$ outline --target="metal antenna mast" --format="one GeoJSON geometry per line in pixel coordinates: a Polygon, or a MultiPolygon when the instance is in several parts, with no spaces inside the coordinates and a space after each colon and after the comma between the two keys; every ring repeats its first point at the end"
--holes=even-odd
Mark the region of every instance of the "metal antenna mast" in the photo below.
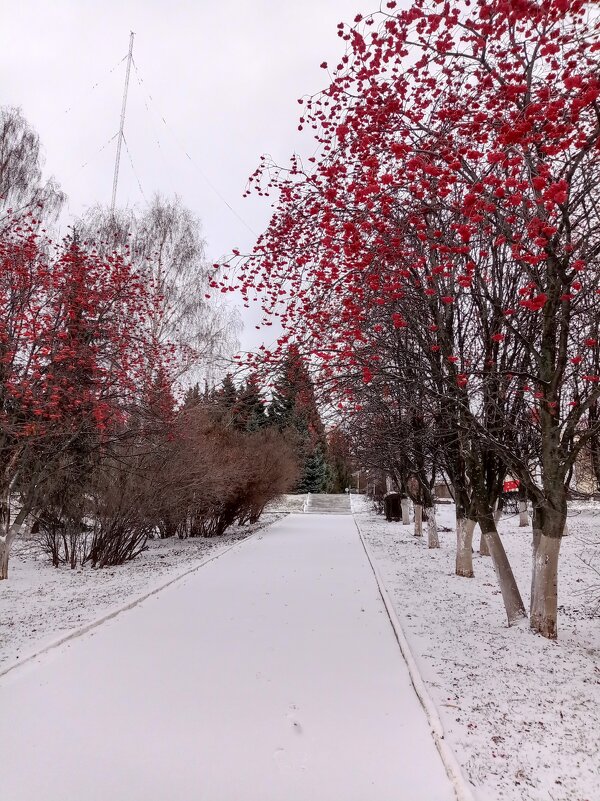
{"type": "Polygon", "coordinates": [[[115,163],[111,207],[111,214],[114,214],[118,181],[119,168],[121,151],[121,146],[124,135],[124,127],[126,107],[133,49],[134,32],[130,32],[130,37],[125,82],[120,121],[120,126],[117,141],[116,159],[115,163]]]}

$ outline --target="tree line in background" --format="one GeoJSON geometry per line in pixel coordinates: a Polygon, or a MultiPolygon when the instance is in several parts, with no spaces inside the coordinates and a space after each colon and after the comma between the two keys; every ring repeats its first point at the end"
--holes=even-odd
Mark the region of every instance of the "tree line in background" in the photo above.
{"type": "Polygon", "coordinates": [[[339,425],[326,430],[316,399],[314,386],[303,358],[296,348],[290,346],[278,368],[270,373],[268,386],[262,387],[257,373],[253,372],[237,387],[231,375],[227,374],[220,387],[202,392],[198,384],[188,391],[185,401],[186,407],[198,404],[212,405],[221,421],[227,427],[244,433],[269,432],[278,433],[292,453],[297,466],[297,480],[287,488],[294,494],[315,493],[344,493],[352,487],[353,475],[353,462],[349,437],[339,425]]]}
{"type": "Polygon", "coordinates": [[[577,461],[588,461],[598,482],[600,420],[599,271],[600,239],[600,42],[596,4],[582,0],[480,0],[418,0],[400,11],[393,0],[338,30],[347,51],[330,73],[331,83],[323,93],[302,100],[301,126],[314,130],[319,150],[305,162],[297,155],[282,169],[265,158],[251,180],[261,196],[275,194],[273,220],[252,254],[235,258],[240,291],[262,293],[265,325],[277,318],[284,331],[275,348],[250,361],[268,366],[281,360],[291,342],[309,358],[320,389],[345,417],[362,463],[383,469],[429,518],[429,545],[437,546],[433,488],[437,478],[447,480],[456,502],[456,574],[472,577],[472,536],[477,523],[495,568],[510,623],[526,617],[526,611],[497,529],[495,511],[506,477],[516,480],[533,510],[531,628],[553,639],[557,634],[557,592],[560,543],[565,528],[569,487],[577,461]]]}
{"type": "Polygon", "coordinates": [[[208,295],[211,267],[206,263],[199,223],[178,199],[155,198],[144,211],[111,211],[97,206],[72,225],[67,236],[57,243],[51,235],[66,199],[55,180],[43,181],[39,139],[17,108],[1,108],[0,113],[0,543],[0,578],[7,578],[10,551],[16,537],[25,530],[36,533],[54,564],[105,566],[119,564],[138,556],[151,536],[207,537],[221,534],[233,523],[256,522],[268,500],[298,484],[299,466],[305,483],[315,488],[324,465],[317,448],[326,440],[317,414],[311,422],[297,415],[297,438],[287,435],[290,424],[282,409],[277,425],[265,425],[259,413],[258,390],[252,379],[239,391],[228,378],[220,389],[183,398],[183,388],[195,380],[215,385],[236,344],[239,321],[234,312],[208,295]],[[308,473],[299,453],[314,461],[308,473]]]}

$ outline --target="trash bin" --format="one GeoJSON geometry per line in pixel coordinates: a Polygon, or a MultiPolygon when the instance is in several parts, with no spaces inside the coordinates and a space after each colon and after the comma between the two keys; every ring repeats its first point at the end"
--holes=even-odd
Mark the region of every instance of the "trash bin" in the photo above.
{"type": "Polygon", "coordinates": [[[387,493],[384,497],[384,511],[387,522],[398,522],[402,520],[402,496],[398,493],[387,493]]]}

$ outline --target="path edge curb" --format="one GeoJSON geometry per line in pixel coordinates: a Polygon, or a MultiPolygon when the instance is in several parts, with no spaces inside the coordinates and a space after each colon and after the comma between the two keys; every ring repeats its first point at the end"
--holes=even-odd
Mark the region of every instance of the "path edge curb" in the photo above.
{"type": "Polygon", "coordinates": [[[477,797],[473,788],[466,777],[456,756],[448,743],[438,709],[427,689],[402,624],[395,610],[381,574],[375,562],[375,558],[366,541],[354,513],[352,516],[364,550],[376,580],[380,594],[399,646],[400,650],[408,669],[412,685],[426,715],[432,736],[449,779],[453,787],[457,801],[478,801],[477,797]]]}
{"type": "Polygon", "coordinates": [[[278,520],[270,522],[256,530],[247,536],[219,550],[192,567],[171,577],[165,582],[135,597],[124,605],[112,609],[100,617],[87,624],[57,638],[36,651],[28,654],[21,659],[14,661],[0,670],[0,680],[9,673],[50,651],[55,649],[68,642],[84,635],[108,621],[131,609],[175,583],[198,570],[210,562],[219,558],[232,549],[249,541],[287,515],[282,515],[278,520]]]}

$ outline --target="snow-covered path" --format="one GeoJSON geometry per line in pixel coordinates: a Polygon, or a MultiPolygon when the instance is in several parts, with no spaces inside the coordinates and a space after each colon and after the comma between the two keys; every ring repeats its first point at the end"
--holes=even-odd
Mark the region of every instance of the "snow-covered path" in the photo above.
{"type": "Polygon", "coordinates": [[[28,663],[0,679],[1,796],[8,801],[449,801],[455,798],[412,685],[351,516],[291,515],[266,531],[91,632],[28,663]]]}

